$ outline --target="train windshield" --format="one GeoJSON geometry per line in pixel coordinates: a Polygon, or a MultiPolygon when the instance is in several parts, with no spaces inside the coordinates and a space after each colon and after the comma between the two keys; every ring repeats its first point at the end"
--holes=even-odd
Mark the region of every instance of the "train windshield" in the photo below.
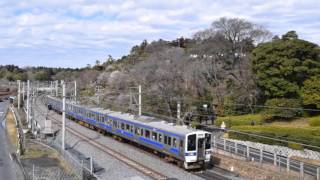
{"type": "Polygon", "coordinates": [[[193,135],[189,135],[188,138],[187,151],[195,151],[196,149],[196,134],[191,134],[193,135]]]}
{"type": "Polygon", "coordinates": [[[210,149],[211,147],[211,134],[206,133],[205,136],[205,149],[210,149]]]}

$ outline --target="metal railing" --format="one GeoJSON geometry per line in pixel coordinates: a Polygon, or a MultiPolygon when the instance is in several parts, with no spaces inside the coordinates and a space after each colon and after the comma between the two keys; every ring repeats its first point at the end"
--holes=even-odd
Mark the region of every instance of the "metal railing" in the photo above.
{"type": "Polygon", "coordinates": [[[213,142],[212,140],[213,149],[218,149],[239,156],[243,157],[251,161],[262,163],[268,163],[273,165],[279,167],[279,171],[285,171],[290,172],[290,170],[298,172],[300,174],[300,178],[304,178],[305,174],[310,175],[314,177],[318,180],[320,180],[320,166],[315,165],[292,159],[288,157],[281,155],[276,152],[272,152],[266,151],[261,148],[260,149],[254,148],[244,144],[221,138],[217,138],[213,135],[213,142]]]}

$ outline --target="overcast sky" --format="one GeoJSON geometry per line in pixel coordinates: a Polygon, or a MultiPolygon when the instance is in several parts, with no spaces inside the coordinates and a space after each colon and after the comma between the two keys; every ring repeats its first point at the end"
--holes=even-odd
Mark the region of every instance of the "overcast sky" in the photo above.
{"type": "Polygon", "coordinates": [[[160,39],[171,40],[181,36],[189,37],[196,31],[209,27],[212,22],[220,17],[239,17],[264,26],[274,34],[282,34],[290,30],[296,30],[301,38],[320,44],[320,0],[167,0],[90,0],[86,1],[82,0],[25,0],[0,0],[0,64],[15,64],[21,66],[37,66],[82,67],[89,63],[93,64],[96,60],[104,61],[109,53],[116,58],[127,54],[133,45],[138,44],[144,39],[150,41],[160,39]]]}

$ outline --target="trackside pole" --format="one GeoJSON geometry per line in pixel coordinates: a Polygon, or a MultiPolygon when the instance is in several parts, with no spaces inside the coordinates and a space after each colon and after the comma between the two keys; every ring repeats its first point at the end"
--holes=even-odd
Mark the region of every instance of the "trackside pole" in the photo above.
{"type": "Polygon", "coordinates": [[[25,100],[25,82],[22,82],[22,99],[24,103],[25,100]]]}
{"type": "Polygon", "coordinates": [[[56,90],[55,94],[56,92],[56,97],[58,97],[58,80],[56,80],[55,83],[55,92],[56,90]]]}
{"type": "Polygon", "coordinates": [[[28,127],[30,128],[31,127],[30,120],[30,110],[28,109],[30,109],[29,105],[30,107],[30,102],[29,104],[30,98],[30,82],[28,79],[27,84],[27,117],[28,127]]]}
{"type": "Polygon", "coordinates": [[[20,98],[21,94],[21,90],[20,83],[22,81],[18,80],[18,109],[20,109],[20,102],[21,96],[20,98]]]}
{"type": "Polygon", "coordinates": [[[77,81],[74,81],[74,100],[77,105],[77,81]]]}
{"type": "Polygon", "coordinates": [[[62,96],[63,100],[62,109],[62,150],[65,150],[65,115],[66,117],[65,108],[66,101],[65,92],[65,84],[63,81],[62,86],[62,96]]]}
{"type": "Polygon", "coordinates": [[[141,86],[140,84],[138,90],[139,88],[139,114],[137,115],[141,116],[142,114],[142,97],[141,99],[142,91],[141,86]]]}

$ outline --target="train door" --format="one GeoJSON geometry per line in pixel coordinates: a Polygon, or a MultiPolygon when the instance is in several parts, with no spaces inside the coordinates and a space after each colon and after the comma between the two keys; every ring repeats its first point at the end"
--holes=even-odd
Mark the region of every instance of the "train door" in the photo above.
{"type": "Polygon", "coordinates": [[[198,134],[198,141],[197,146],[198,144],[197,153],[197,159],[198,161],[205,160],[205,139],[203,134],[198,134]]]}

